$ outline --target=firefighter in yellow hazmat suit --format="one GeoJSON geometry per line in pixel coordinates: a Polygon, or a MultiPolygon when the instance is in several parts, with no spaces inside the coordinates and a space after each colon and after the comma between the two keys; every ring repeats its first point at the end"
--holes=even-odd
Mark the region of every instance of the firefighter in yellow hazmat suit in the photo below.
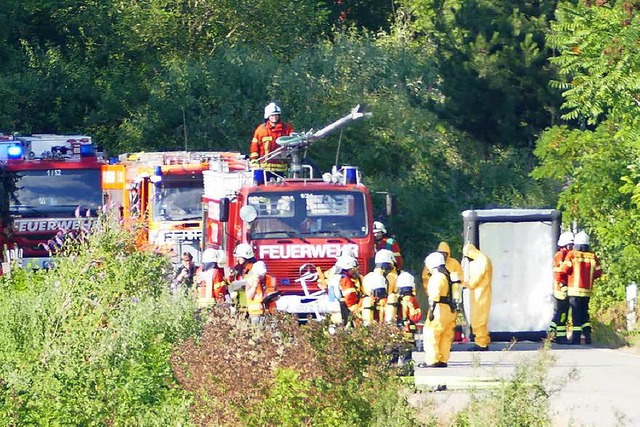
{"type": "MultiPolygon", "coordinates": [[[[437,251],[442,253],[445,258],[445,266],[447,270],[451,273],[455,272],[458,273],[459,277],[463,277],[463,273],[461,265],[459,261],[451,256],[451,251],[450,247],[447,242],[441,241],[438,246],[437,251]]],[[[428,268],[424,267],[421,277],[422,277],[423,288],[427,291],[427,286],[430,275],[428,268]]],[[[459,288],[457,291],[454,285],[454,297],[461,292],[459,288]]],[[[461,298],[457,298],[458,300],[461,298]]]]}
{"type": "Polygon", "coordinates": [[[423,329],[425,356],[425,363],[421,363],[417,367],[447,367],[453,339],[456,319],[456,314],[451,294],[451,284],[448,271],[446,270],[444,256],[439,252],[433,252],[426,257],[424,262],[430,273],[428,288],[430,304],[429,313],[423,329]]]}
{"type": "Polygon", "coordinates": [[[492,264],[488,257],[485,255],[471,243],[467,243],[463,249],[463,256],[468,262],[468,268],[465,269],[465,279],[462,286],[470,289],[471,326],[475,339],[475,346],[469,349],[471,351],[484,351],[488,350],[490,339],[488,329],[488,320],[491,303],[492,264]]]}
{"type": "Polygon", "coordinates": [[[374,271],[372,271],[363,278],[363,282],[364,294],[361,301],[362,319],[365,326],[381,322],[383,312],[382,311],[384,307],[383,300],[386,302],[386,295],[387,283],[384,276],[374,271]]]}

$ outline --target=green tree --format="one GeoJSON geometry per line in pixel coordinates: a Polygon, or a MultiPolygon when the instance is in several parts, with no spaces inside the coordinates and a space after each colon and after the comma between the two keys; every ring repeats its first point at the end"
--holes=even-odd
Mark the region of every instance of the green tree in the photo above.
{"type": "Polygon", "coordinates": [[[548,88],[547,81],[555,75],[547,60],[550,53],[545,46],[544,38],[555,10],[556,2],[525,1],[516,3],[493,0],[462,1],[458,0],[407,0],[402,2],[415,18],[413,29],[435,45],[434,56],[442,82],[440,86],[446,102],[442,104],[439,113],[457,128],[468,131],[475,137],[488,143],[531,147],[535,136],[539,131],[552,123],[559,101],[556,94],[548,88]]]}
{"type": "Polygon", "coordinates": [[[639,2],[635,1],[609,1],[593,5],[589,2],[563,2],[558,6],[557,21],[552,25],[553,33],[548,36],[548,45],[558,53],[549,60],[558,67],[562,80],[555,80],[554,85],[563,91],[565,113],[564,118],[574,120],[578,119],[590,125],[595,125],[611,116],[624,123],[634,122],[640,107],[640,85],[638,61],[639,51],[637,41],[640,36],[639,2]]]}
{"type": "Polygon", "coordinates": [[[564,2],[559,5],[556,22],[552,25],[553,31],[548,38],[548,44],[558,52],[551,60],[558,67],[561,78],[553,83],[563,91],[565,116],[574,127],[554,127],[545,132],[539,140],[535,153],[541,162],[532,175],[537,178],[552,178],[562,187],[559,206],[563,209],[567,222],[574,220],[590,232],[597,252],[604,261],[606,273],[602,285],[596,288],[596,308],[606,307],[624,298],[624,286],[633,280],[637,281],[636,266],[640,258],[640,249],[637,245],[638,215],[638,185],[640,181],[638,158],[638,87],[637,76],[640,60],[637,42],[640,25],[637,2],[614,1],[610,2],[564,2]]]}

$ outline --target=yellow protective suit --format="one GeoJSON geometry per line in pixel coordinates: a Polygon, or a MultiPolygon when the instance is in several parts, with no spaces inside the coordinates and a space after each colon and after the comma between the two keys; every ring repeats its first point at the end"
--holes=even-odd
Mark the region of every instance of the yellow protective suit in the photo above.
{"type": "MultiPolygon", "coordinates": [[[[432,321],[427,318],[423,329],[425,356],[425,361],[427,365],[432,365],[438,362],[447,363],[450,355],[451,347],[454,335],[454,330],[457,316],[448,304],[440,303],[436,303],[432,321]]],[[[441,272],[434,268],[428,282],[428,290],[430,297],[430,304],[439,301],[441,296],[446,297],[449,292],[449,282],[446,276],[441,272]]]]}
{"type": "Polygon", "coordinates": [[[465,272],[465,280],[462,285],[470,290],[471,324],[472,330],[475,337],[475,342],[477,346],[485,348],[489,345],[490,339],[487,325],[491,303],[491,298],[492,264],[488,257],[486,256],[472,244],[468,243],[463,247],[463,255],[470,259],[468,272],[465,272]]]}
{"type": "MultiPolygon", "coordinates": [[[[463,273],[462,268],[460,262],[451,256],[451,251],[449,245],[445,241],[441,241],[438,246],[437,251],[445,254],[445,268],[451,273],[456,272],[459,276],[457,277],[463,278],[463,273]]],[[[430,275],[428,268],[424,267],[421,277],[422,277],[423,287],[425,291],[428,295],[428,283],[430,275]]],[[[454,297],[456,293],[456,289],[454,289],[454,297]]]]}

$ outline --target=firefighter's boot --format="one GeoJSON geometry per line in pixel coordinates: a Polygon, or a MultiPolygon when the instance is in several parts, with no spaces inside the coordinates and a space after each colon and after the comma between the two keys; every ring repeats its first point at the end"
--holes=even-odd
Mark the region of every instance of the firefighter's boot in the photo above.
{"type": "Polygon", "coordinates": [[[581,333],[580,331],[576,331],[574,330],[572,334],[571,340],[571,344],[576,345],[580,345],[581,343],[581,333]]]}

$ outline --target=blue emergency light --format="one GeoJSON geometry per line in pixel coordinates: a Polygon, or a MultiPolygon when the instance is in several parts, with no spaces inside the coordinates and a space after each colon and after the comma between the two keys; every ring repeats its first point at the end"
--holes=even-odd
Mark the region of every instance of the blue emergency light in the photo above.
{"type": "Polygon", "coordinates": [[[86,157],[95,156],[95,152],[94,148],[92,144],[83,144],[81,145],[80,146],[80,153],[81,157],[86,157]]]}
{"type": "Polygon", "coordinates": [[[154,183],[155,185],[159,185],[162,181],[162,177],[163,175],[162,170],[162,166],[158,165],[159,166],[154,166],[154,174],[150,177],[150,181],[154,183]]]}
{"type": "Polygon", "coordinates": [[[253,172],[253,180],[255,184],[255,185],[260,186],[264,184],[265,184],[265,175],[264,170],[260,169],[254,169],[253,172]]]}
{"type": "Polygon", "coordinates": [[[345,174],[345,183],[348,184],[356,184],[358,183],[357,174],[358,171],[356,167],[352,166],[345,166],[343,167],[345,174]]]}
{"type": "Polygon", "coordinates": [[[24,151],[22,145],[12,145],[7,148],[7,155],[8,159],[21,159],[23,156],[24,151]]]}

